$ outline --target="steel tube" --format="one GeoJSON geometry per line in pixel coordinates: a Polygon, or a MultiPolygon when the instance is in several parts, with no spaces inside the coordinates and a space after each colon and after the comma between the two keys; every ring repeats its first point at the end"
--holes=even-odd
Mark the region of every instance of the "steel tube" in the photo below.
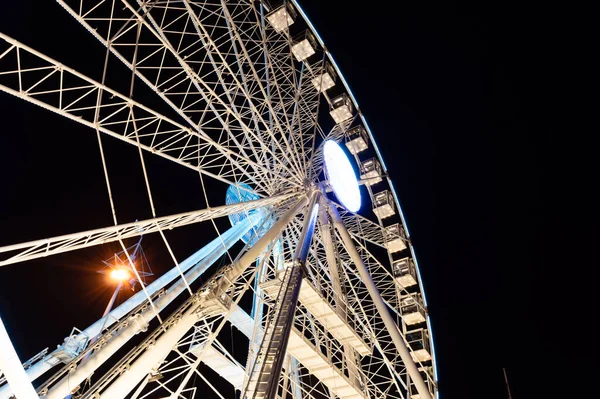
{"type": "Polygon", "coordinates": [[[342,239],[344,246],[353,261],[366,288],[377,309],[379,314],[383,320],[386,327],[406,368],[411,379],[414,382],[421,399],[431,399],[431,395],[411,356],[402,336],[379,292],[372,279],[357,250],[351,237],[343,223],[334,205],[329,204],[329,212],[335,227],[342,239]]]}
{"type": "Polygon", "coordinates": [[[279,379],[287,351],[287,347],[301,287],[307,257],[312,241],[319,208],[319,199],[321,194],[318,190],[311,193],[310,202],[305,213],[302,230],[294,256],[294,263],[288,272],[291,276],[288,282],[288,287],[284,287],[280,292],[280,296],[277,300],[280,305],[274,320],[273,335],[268,339],[272,340],[277,330],[281,327],[280,345],[274,353],[271,369],[265,373],[265,366],[269,363],[272,341],[268,342],[263,366],[260,369],[253,398],[262,397],[266,399],[276,399],[278,395],[279,379]],[[265,392],[259,392],[258,387],[266,382],[265,392]],[[289,304],[288,309],[284,306],[289,304]]]}
{"type": "Polygon", "coordinates": [[[258,240],[256,244],[252,247],[237,261],[233,263],[231,268],[224,276],[219,285],[219,289],[222,293],[227,290],[232,281],[234,281],[246,270],[250,263],[257,259],[270,243],[274,241],[279,236],[282,231],[298,212],[305,206],[308,201],[308,197],[304,197],[298,201],[295,206],[291,209],[281,218],[258,240]]]}
{"type": "MultiPolygon", "coordinates": [[[[347,309],[343,291],[341,285],[341,280],[338,268],[338,263],[334,249],[331,231],[332,225],[327,214],[326,204],[324,203],[319,215],[320,219],[320,232],[324,249],[325,249],[327,265],[330,273],[332,285],[334,290],[335,306],[342,314],[345,321],[347,317],[347,309]]],[[[356,386],[360,386],[360,382],[355,352],[351,345],[346,343],[342,344],[345,356],[346,366],[348,368],[350,378],[356,386]]]]}
{"type": "MultiPolygon", "coordinates": [[[[204,247],[180,263],[179,267],[184,273],[196,265],[208,255],[220,247],[224,250],[223,245],[226,245],[227,249],[236,242],[250,230],[255,225],[261,221],[257,220],[252,224],[250,218],[246,218],[235,225],[213,240],[204,247]]],[[[146,297],[144,293],[140,291],[108,314],[105,327],[111,326],[115,319],[119,319],[125,315],[145,301],[146,297]]],[[[146,287],[150,296],[158,291],[177,278],[181,276],[177,267],[174,267],[146,287]]],[[[92,336],[99,334],[105,319],[100,319],[87,329],[84,332],[92,336]]],[[[202,273],[211,265],[204,265],[201,272],[202,273]]]]}
{"type": "Polygon", "coordinates": [[[18,399],[39,399],[38,395],[30,382],[24,369],[13,346],[9,336],[5,328],[1,318],[0,319],[0,371],[2,371],[6,377],[7,382],[18,399]]]}

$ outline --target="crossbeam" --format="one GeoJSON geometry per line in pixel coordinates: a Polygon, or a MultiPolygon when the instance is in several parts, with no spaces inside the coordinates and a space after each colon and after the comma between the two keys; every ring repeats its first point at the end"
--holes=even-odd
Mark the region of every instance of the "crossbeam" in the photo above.
{"type": "MultiPolygon", "coordinates": [[[[94,2],[77,2],[57,0],[64,8],[160,97],[186,120],[190,126],[199,127],[215,133],[212,137],[228,137],[227,141],[221,140],[223,145],[229,141],[228,147],[247,157],[255,159],[258,163],[267,158],[280,169],[281,173],[297,183],[302,170],[291,156],[291,148],[281,148],[281,139],[276,138],[270,123],[264,120],[251,99],[257,98],[256,93],[247,93],[236,73],[231,70],[232,63],[221,59],[218,45],[210,41],[210,36],[202,30],[202,24],[181,4],[172,5],[168,2],[150,6],[122,0],[120,4],[112,6],[107,2],[101,5],[94,2]],[[125,17],[120,23],[112,23],[113,6],[125,17]],[[135,45],[143,52],[135,60],[128,49],[135,45]],[[177,30],[175,22],[180,20],[187,29],[181,32],[177,30]],[[133,42],[130,31],[140,29],[140,35],[133,42]],[[251,140],[255,145],[251,148],[245,144],[251,140]]],[[[204,12],[217,18],[223,8],[220,3],[204,12]]],[[[257,102],[270,105],[270,99],[257,102]]],[[[230,41],[226,41],[223,47],[228,48],[230,41]]],[[[193,10],[198,14],[202,10],[193,10]]],[[[217,28],[212,26],[211,31],[217,28]]]]}
{"type": "Polygon", "coordinates": [[[0,90],[135,146],[228,184],[235,184],[241,174],[258,187],[260,182],[254,177],[259,173],[269,179],[281,179],[292,185],[298,185],[285,176],[281,176],[259,164],[237,148],[219,143],[202,130],[185,126],[86,76],[0,32],[0,86],[0,90]]]}

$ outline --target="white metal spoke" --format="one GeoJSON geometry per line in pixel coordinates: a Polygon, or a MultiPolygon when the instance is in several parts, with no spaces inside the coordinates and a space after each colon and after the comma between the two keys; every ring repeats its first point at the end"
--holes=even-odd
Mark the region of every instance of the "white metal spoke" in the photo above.
{"type": "Polygon", "coordinates": [[[251,210],[276,205],[290,198],[293,194],[288,194],[269,198],[236,204],[217,207],[129,223],[50,238],[23,243],[0,247],[0,253],[11,253],[15,251],[21,251],[0,262],[0,266],[22,262],[29,260],[84,248],[152,233],[162,230],[171,230],[179,227],[201,222],[233,214],[247,212],[251,210]]]}
{"type": "MultiPolygon", "coordinates": [[[[215,72],[209,60],[203,60],[198,64],[192,64],[181,53],[187,51],[187,48],[174,48],[165,35],[176,31],[169,30],[181,22],[178,14],[172,20],[170,14],[157,23],[150,13],[142,15],[132,5],[125,1],[118,7],[105,2],[102,7],[96,7],[96,3],[83,2],[71,8],[64,0],[58,0],[78,22],[85,26],[127,66],[133,70],[133,48],[136,42],[132,29],[140,24],[142,31],[139,47],[141,52],[135,67],[135,73],[181,116],[186,120],[191,127],[205,133],[217,141],[220,145],[245,157],[258,161],[252,153],[256,147],[261,148],[269,154],[271,160],[277,163],[287,155],[280,153],[276,154],[248,127],[243,118],[228,105],[227,96],[230,90],[224,90],[218,81],[220,74],[215,72]],[[115,13],[119,14],[118,24],[112,25],[115,13]],[[208,65],[208,72],[202,69],[203,65],[208,65]],[[166,29],[161,27],[161,23],[166,24],[166,29]],[[246,135],[254,139],[249,142],[246,135]]],[[[161,11],[169,2],[159,2],[151,8],[161,11]]],[[[287,180],[297,179],[297,174],[290,173],[288,168],[286,175],[287,180]]],[[[190,49],[192,56],[198,51],[190,49]]]]}
{"type": "MultiPolygon", "coordinates": [[[[3,34],[0,34],[0,45],[8,49],[2,55],[3,67],[0,71],[0,90],[11,94],[133,145],[137,146],[136,131],[139,138],[141,148],[148,151],[227,183],[235,183],[236,170],[245,170],[249,168],[261,168],[256,163],[217,143],[205,134],[197,132],[144,106],[3,34]],[[101,115],[96,119],[96,111],[101,115]]],[[[274,177],[272,173],[264,169],[266,176],[274,177]]],[[[243,173],[252,182],[250,173],[243,173]]]]}

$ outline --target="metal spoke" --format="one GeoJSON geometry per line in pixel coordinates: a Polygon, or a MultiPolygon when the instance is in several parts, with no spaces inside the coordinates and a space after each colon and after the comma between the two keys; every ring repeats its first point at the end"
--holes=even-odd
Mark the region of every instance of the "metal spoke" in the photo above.
{"type": "Polygon", "coordinates": [[[20,252],[0,261],[0,266],[12,264],[84,248],[152,233],[162,230],[170,230],[180,227],[234,214],[247,212],[252,210],[270,206],[274,206],[290,198],[293,194],[287,194],[274,197],[230,205],[183,213],[113,226],[39,240],[0,247],[0,253],[10,253],[16,251],[20,252]]]}

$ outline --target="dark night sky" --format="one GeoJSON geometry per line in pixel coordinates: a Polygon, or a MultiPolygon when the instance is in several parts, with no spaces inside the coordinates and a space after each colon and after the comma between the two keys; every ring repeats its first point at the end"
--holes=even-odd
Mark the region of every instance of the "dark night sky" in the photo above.
{"type": "MultiPolygon", "coordinates": [[[[583,170],[594,170],[578,134],[588,129],[582,124],[581,88],[585,49],[586,26],[578,17],[586,11],[553,7],[547,3],[509,3],[397,2],[357,7],[346,1],[306,1],[305,10],[341,68],[378,142],[400,198],[422,270],[436,340],[441,398],[506,398],[501,367],[507,367],[514,398],[577,396],[592,387],[582,380],[597,334],[587,329],[584,318],[589,316],[594,301],[588,271],[591,265],[581,250],[592,245],[581,227],[588,224],[580,188],[585,179],[583,170]]],[[[94,132],[3,94],[0,98],[1,129],[0,164],[3,180],[0,202],[3,228],[0,239],[2,245],[111,224],[94,132]]],[[[22,358],[27,358],[46,346],[58,344],[74,323],[80,328],[100,313],[110,294],[109,288],[82,299],[99,282],[88,253],[14,266],[0,272],[0,310],[22,358]],[[47,301],[55,303],[53,311],[62,313],[54,323],[48,306],[34,293],[49,290],[47,301]]],[[[54,2],[17,1],[4,4],[0,17],[0,30],[99,81],[104,50],[54,2]]],[[[158,191],[168,192],[157,201],[160,214],[203,208],[200,188],[193,175],[158,160],[151,168],[158,191]]],[[[136,151],[108,143],[109,158],[114,166],[120,213],[126,219],[150,217],[147,204],[130,202],[128,192],[144,194],[136,151]]]]}

